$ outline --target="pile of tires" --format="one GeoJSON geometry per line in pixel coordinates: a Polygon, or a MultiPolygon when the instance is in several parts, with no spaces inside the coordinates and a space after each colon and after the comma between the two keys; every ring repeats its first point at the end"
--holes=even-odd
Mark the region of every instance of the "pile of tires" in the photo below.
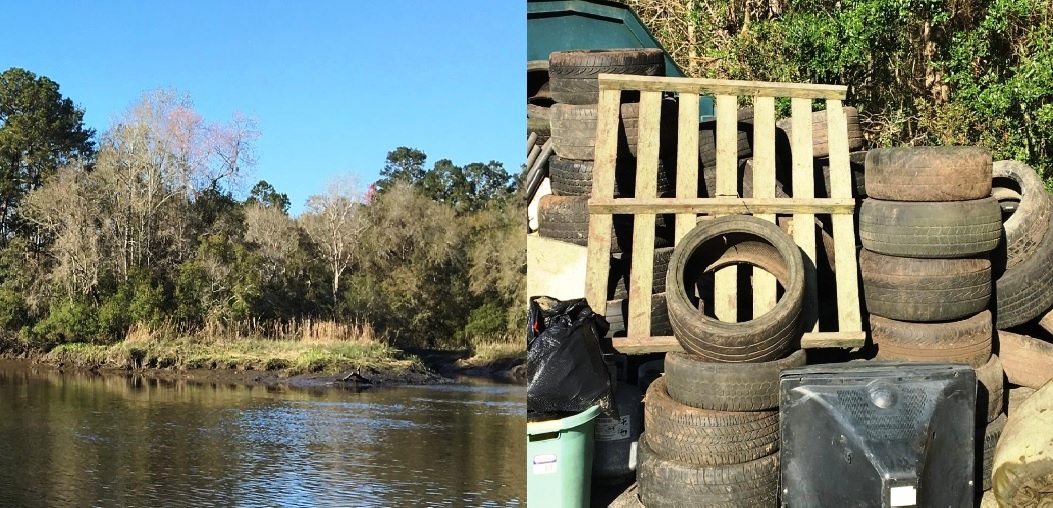
{"type": "MultiPolygon", "coordinates": [[[[663,76],[665,68],[664,52],[659,49],[643,49],[623,49],[560,51],[552,53],[548,61],[548,92],[554,102],[549,109],[551,140],[555,154],[549,158],[548,169],[552,194],[540,198],[538,210],[538,235],[583,246],[587,245],[589,221],[588,200],[592,191],[595,139],[597,127],[598,73],[663,76]]],[[[611,247],[611,270],[605,316],[611,325],[608,336],[624,336],[628,311],[628,282],[633,232],[633,216],[614,216],[611,247]]],[[[615,172],[615,197],[633,197],[636,189],[636,146],[639,93],[622,92],[618,156],[615,172]]],[[[671,333],[665,311],[664,279],[666,263],[672,251],[673,216],[657,216],[655,233],[655,289],[651,297],[652,315],[651,335],[667,335],[671,333]]],[[[658,195],[668,194],[675,188],[675,177],[660,162],[657,179],[658,195]]],[[[663,114],[675,120],[675,102],[663,100],[663,114]]],[[[666,149],[675,149],[675,144],[667,143],[666,149]]]]}
{"type": "Polygon", "coordinates": [[[686,352],[666,354],[664,376],[650,385],[645,398],[645,430],[640,440],[637,478],[639,498],[645,506],[776,506],[779,476],[779,375],[782,369],[805,365],[806,355],[799,347],[804,280],[803,259],[794,241],[774,224],[751,216],[728,216],[702,222],[686,235],[673,250],[666,277],[668,312],[673,334],[686,352]],[[695,296],[702,278],[725,266],[746,263],[771,272],[785,289],[782,297],[770,312],[743,323],[722,322],[698,309],[712,306],[695,296]]]}
{"type": "Polygon", "coordinates": [[[863,248],[859,257],[866,307],[870,315],[871,338],[877,349],[875,360],[943,362],[969,365],[975,369],[977,380],[977,464],[983,490],[990,489],[991,453],[1004,425],[1004,373],[999,357],[993,354],[994,321],[989,306],[992,300],[992,255],[1001,237],[1002,215],[998,200],[991,196],[992,159],[988,150],[977,147],[911,147],[872,150],[866,158],[866,190],[868,195],[859,212],[859,230],[863,248]]]}

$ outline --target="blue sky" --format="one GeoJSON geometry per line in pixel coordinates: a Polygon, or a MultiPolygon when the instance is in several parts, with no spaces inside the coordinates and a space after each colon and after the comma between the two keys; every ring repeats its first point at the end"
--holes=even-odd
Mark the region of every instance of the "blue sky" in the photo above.
{"type": "Polygon", "coordinates": [[[198,111],[211,121],[228,120],[236,110],[258,118],[261,133],[254,181],[264,179],[290,196],[296,214],[308,196],[321,191],[329,175],[352,172],[368,183],[376,180],[387,152],[401,145],[417,148],[428,154],[428,165],[445,157],[457,164],[498,160],[512,172],[523,162],[526,33],[525,2],[504,0],[391,0],[382,2],[354,0],[296,1],[254,0],[145,2],[128,0],[100,2],[0,0],[0,70],[18,66],[58,82],[63,93],[86,111],[85,123],[100,132],[146,91],[168,86],[190,95],[198,111]]]}

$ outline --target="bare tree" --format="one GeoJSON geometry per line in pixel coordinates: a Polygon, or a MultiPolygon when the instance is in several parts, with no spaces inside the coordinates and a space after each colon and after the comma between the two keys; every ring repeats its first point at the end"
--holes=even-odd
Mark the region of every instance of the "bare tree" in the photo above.
{"type": "Polygon", "coordinates": [[[265,275],[269,277],[283,273],[286,261],[295,253],[299,246],[299,226],[279,208],[265,206],[259,203],[250,203],[245,206],[244,210],[245,234],[245,241],[256,245],[261,258],[265,275]]]}
{"type": "Polygon", "coordinates": [[[332,290],[333,304],[337,305],[341,277],[353,265],[361,246],[360,242],[362,234],[370,227],[366,216],[362,188],[356,175],[344,175],[332,178],[327,182],[325,193],[308,197],[305,213],[298,219],[311,240],[317,247],[321,256],[326,262],[332,275],[332,290]]]}

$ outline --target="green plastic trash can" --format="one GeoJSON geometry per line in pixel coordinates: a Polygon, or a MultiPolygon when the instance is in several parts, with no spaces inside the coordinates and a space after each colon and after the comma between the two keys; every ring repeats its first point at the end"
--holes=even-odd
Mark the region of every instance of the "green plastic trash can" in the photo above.
{"type": "Polygon", "coordinates": [[[527,451],[528,484],[527,501],[528,506],[575,507],[589,507],[594,440],[594,420],[601,410],[597,405],[585,411],[562,419],[528,422],[527,427],[528,440],[527,451]]]}

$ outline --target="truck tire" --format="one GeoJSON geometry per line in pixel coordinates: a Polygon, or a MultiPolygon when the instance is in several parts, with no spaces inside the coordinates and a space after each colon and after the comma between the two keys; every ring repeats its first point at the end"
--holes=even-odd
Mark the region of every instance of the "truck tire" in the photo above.
{"type": "MultiPolygon", "coordinates": [[[[1046,234],[1034,254],[1003,273],[994,281],[995,301],[995,327],[1000,330],[1017,326],[1032,320],[1043,314],[1053,306],[1053,234],[1046,234]]],[[[1047,223],[1047,228],[1053,228],[1053,216],[1047,223]]]]}
{"type": "Polygon", "coordinates": [[[1016,211],[1004,222],[1006,257],[1006,269],[1010,269],[1035,255],[1049,229],[1051,210],[1050,197],[1037,173],[1026,164],[1015,161],[997,161],[992,164],[993,183],[994,187],[1018,191],[1020,197],[1016,211]]]}
{"type": "Polygon", "coordinates": [[[752,216],[729,215],[703,222],[687,233],[674,250],[667,279],[667,296],[670,321],[677,339],[683,348],[707,361],[724,362],[760,362],[776,360],[800,341],[801,313],[804,290],[804,269],[801,251],[794,241],[774,224],[752,216]],[[772,273],[785,289],[782,297],[771,311],[746,322],[738,323],[723,322],[699,312],[698,301],[688,290],[706,272],[739,263],[751,264],[772,273]]]}
{"type": "Polygon", "coordinates": [[[997,247],[1001,236],[1001,209],[996,199],[988,197],[980,200],[949,202],[927,202],[887,201],[870,198],[865,199],[859,212],[859,234],[863,247],[874,252],[894,256],[918,258],[958,258],[989,253],[997,247]]]}
{"type": "MultiPolygon", "coordinates": [[[[540,198],[538,205],[538,235],[583,246],[588,244],[589,215],[588,210],[588,197],[578,196],[561,196],[547,195],[540,198]]],[[[611,243],[611,253],[631,252],[634,216],[614,216],[611,243]]],[[[666,247],[672,245],[672,218],[659,214],[656,218],[655,248],[666,247]]]]}
{"type": "Polygon", "coordinates": [[[765,411],[779,408],[779,376],[781,371],[788,368],[804,366],[806,362],[805,350],[797,350],[785,358],[769,362],[751,363],[718,363],[701,361],[687,354],[676,352],[667,353],[665,361],[666,388],[670,397],[681,404],[698,408],[719,411],[765,411]]]}
{"type": "Polygon", "coordinates": [[[732,412],[701,409],[682,404],[671,398],[666,387],[668,375],[653,382],[648,389],[644,402],[644,426],[648,434],[649,446],[661,457],[698,466],[711,466],[743,463],[770,455],[779,449],[779,411],[732,412]]]}
{"type": "Polygon", "coordinates": [[[992,288],[990,259],[984,258],[944,259],[920,259],[893,257],[875,253],[863,248],[859,256],[859,266],[862,277],[866,309],[872,315],[901,321],[920,322],[929,322],[959,320],[983,312],[989,305],[992,288]]]}
{"type": "MultiPolygon", "coordinates": [[[[613,259],[611,263],[613,280],[611,292],[608,299],[614,300],[628,298],[628,287],[632,261],[630,252],[626,252],[613,259]]],[[[673,247],[655,249],[653,257],[653,277],[652,294],[664,293],[666,286],[666,278],[669,260],[672,254],[673,247]]]]}
{"type": "MultiPolygon", "coordinates": [[[[984,427],[984,433],[982,437],[982,453],[981,482],[982,490],[985,491],[992,489],[992,481],[991,481],[994,457],[994,452],[998,441],[1004,429],[1007,419],[1006,414],[997,415],[997,418],[984,427]]],[[[981,436],[977,436],[979,441],[981,436]]]]}
{"type": "Polygon", "coordinates": [[[648,430],[639,439],[639,460],[637,474],[640,501],[646,506],[655,508],[692,506],[753,508],[776,505],[778,499],[779,453],[744,463],[715,466],[697,466],[661,457],[648,445],[648,430]]]}
{"type": "MultiPolygon", "coordinates": [[[[820,158],[829,156],[827,120],[827,110],[812,112],[812,158],[820,158]]],[[[864,141],[858,118],[858,111],[853,107],[843,107],[847,122],[847,132],[849,151],[857,151],[863,147],[864,141]]],[[[792,118],[785,118],[776,122],[776,127],[784,130],[788,138],[792,140],[792,118]]]]}
{"type": "Polygon", "coordinates": [[[978,314],[960,321],[932,323],[921,323],[893,320],[872,314],[870,319],[872,340],[878,349],[875,360],[890,361],[906,361],[941,362],[967,364],[974,368],[980,368],[988,362],[992,354],[993,324],[990,311],[984,310],[978,314]]]}
{"type": "MultiPolygon", "coordinates": [[[[594,160],[579,160],[565,159],[553,154],[549,159],[549,173],[551,186],[554,194],[560,196],[592,196],[594,160]]],[[[633,197],[635,193],[637,161],[631,158],[620,158],[616,160],[615,173],[614,197],[633,197]]],[[[675,183],[675,175],[669,175],[660,159],[658,165],[656,188],[659,195],[673,192],[675,183]]]]}
{"type": "Polygon", "coordinates": [[[977,381],[977,420],[981,423],[990,423],[1004,410],[1004,380],[1005,376],[1000,359],[997,355],[993,355],[987,364],[975,370],[977,381]]]}
{"type": "Polygon", "coordinates": [[[1038,389],[1053,379],[1053,344],[1027,336],[1005,331],[998,331],[998,354],[1009,382],[1017,385],[1034,389],[1038,389]]]}
{"type": "Polygon", "coordinates": [[[1053,384],[1047,384],[1022,403],[1017,412],[1009,417],[996,446],[994,454],[992,481],[993,490],[999,504],[1004,507],[1049,506],[1049,492],[1053,492],[1053,460],[1049,460],[1053,452],[1053,404],[1053,384]]]}
{"type": "MultiPolygon", "coordinates": [[[[850,153],[849,165],[851,182],[851,198],[867,198],[866,188],[865,161],[868,151],[856,151],[850,153]]],[[[815,178],[813,183],[815,197],[822,198],[831,197],[830,173],[829,156],[814,160],[815,178]]]]}
{"type": "Polygon", "coordinates": [[[922,202],[968,201],[990,197],[992,160],[990,151],[981,147],[963,146],[943,146],[939,147],[916,147],[882,148],[869,151],[865,161],[868,174],[866,193],[872,198],[884,200],[922,202]]]}
{"type": "MultiPolygon", "coordinates": [[[[604,318],[608,321],[609,327],[606,337],[621,337],[626,336],[627,324],[625,317],[629,312],[629,298],[607,301],[604,318]]],[[[668,336],[673,334],[672,329],[669,323],[666,300],[664,292],[651,295],[651,323],[650,336],[668,336]]]]}
{"type": "Polygon", "coordinates": [[[549,55],[549,80],[552,96],[556,101],[569,104],[596,104],[598,100],[598,83],[597,76],[602,73],[656,76],[664,76],[665,70],[664,51],[656,48],[645,48],[641,49],[609,49],[558,51],[549,55]]]}

